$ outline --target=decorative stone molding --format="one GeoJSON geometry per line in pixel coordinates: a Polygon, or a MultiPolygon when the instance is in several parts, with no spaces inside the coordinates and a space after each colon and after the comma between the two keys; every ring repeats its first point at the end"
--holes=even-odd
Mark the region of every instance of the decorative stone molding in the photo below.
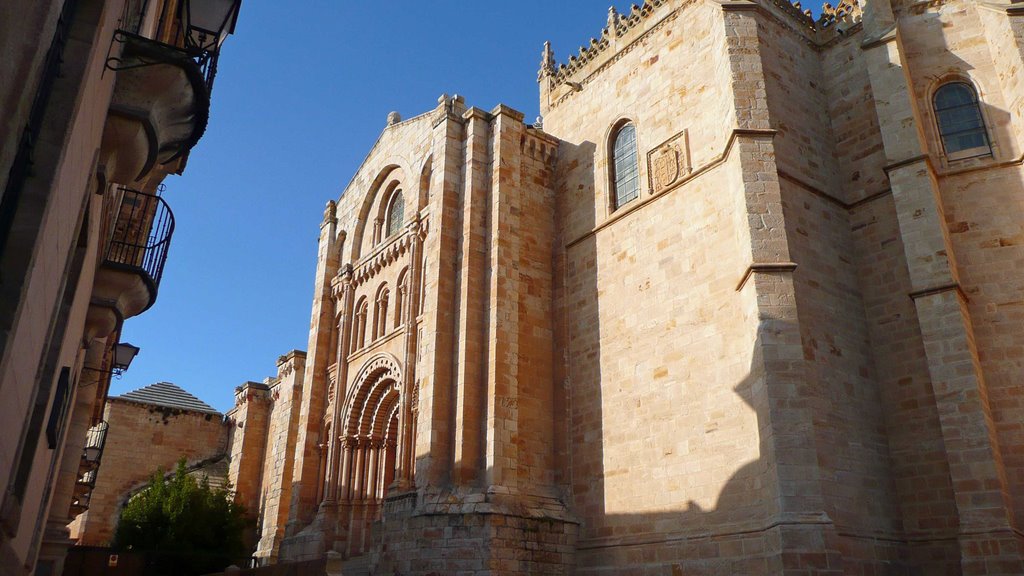
{"type": "Polygon", "coordinates": [[[650,194],[655,194],[669,188],[678,181],[692,172],[688,142],[688,130],[683,130],[649,152],[647,156],[649,188],[650,194]]]}
{"type": "MultiPolygon", "coordinates": [[[[645,24],[657,9],[669,3],[669,0],[646,0],[640,5],[633,4],[628,14],[619,14],[614,7],[609,8],[606,26],[597,38],[591,38],[588,44],[580,47],[577,54],[570,55],[567,63],[557,64],[549,41],[544,44],[538,76],[538,82],[549,82],[549,88],[553,89],[564,84],[572,89],[556,94],[550,106],[555,107],[572,94],[581,90],[589,83],[591,78],[633,50],[645,37],[658,31],[678,16],[679,8],[672,11],[661,20],[634,38],[625,46],[615,45],[626,35],[645,24]],[[602,58],[607,58],[599,67],[591,69],[587,77],[579,78],[578,74],[590,64],[602,58]],[[610,48],[619,50],[613,54],[606,54],[610,48]]],[[[805,34],[805,40],[813,46],[818,47],[829,43],[839,36],[850,32],[861,23],[862,13],[857,0],[842,0],[835,6],[825,2],[819,19],[815,20],[810,10],[804,9],[799,2],[794,4],[789,0],[745,0],[741,1],[717,0],[727,10],[755,10],[769,12],[763,4],[771,3],[781,14],[772,17],[780,17],[805,34]]]]}
{"type": "Polygon", "coordinates": [[[416,219],[407,224],[405,232],[386,244],[375,250],[355,266],[352,272],[352,283],[353,287],[359,286],[365,282],[372,279],[380,271],[396,261],[409,251],[414,239],[423,240],[428,232],[428,220],[416,219]]]}

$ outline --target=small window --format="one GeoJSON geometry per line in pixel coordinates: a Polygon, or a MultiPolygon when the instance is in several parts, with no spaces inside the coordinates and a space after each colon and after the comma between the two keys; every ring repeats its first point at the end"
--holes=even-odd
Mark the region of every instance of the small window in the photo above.
{"type": "Polygon", "coordinates": [[[947,159],[960,159],[988,155],[992,152],[976,92],[970,84],[963,82],[953,82],[939,87],[934,96],[934,109],[941,139],[947,159]]]}
{"type": "Polygon", "coordinates": [[[612,180],[615,192],[614,201],[614,208],[618,208],[635,199],[639,196],[639,172],[637,158],[637,151],[635,126],[631,123],[626,123],[619,128],[613,139],[612,152],[613,159],[612,180]]]}
{"type": "Polygon", "coordinates": [[[387,216],[386,236],[389,237],[397,233],[400,229],[403,223],[404,215],[404,201],[402,191],[399,189],[392,194],[388,209],[387,216]]]}

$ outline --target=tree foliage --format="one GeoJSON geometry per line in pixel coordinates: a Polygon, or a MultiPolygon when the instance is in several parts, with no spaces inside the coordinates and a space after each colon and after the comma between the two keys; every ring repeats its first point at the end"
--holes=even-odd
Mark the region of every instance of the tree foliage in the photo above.
{"type": "Polygon", "coordinates": [[[229,490],[211,488],[206,477],[200,482],[187,473],[184,458],[178,463],[175,473],[169,477],[160,469],[152,476],[149,486],[131,498],[123,508],[114,539],[115,548],[146,552],[155,574],[200,574],[218,571],[246,556],[243,534],[248,524],[244,508],[234,502],[229,490]]]}

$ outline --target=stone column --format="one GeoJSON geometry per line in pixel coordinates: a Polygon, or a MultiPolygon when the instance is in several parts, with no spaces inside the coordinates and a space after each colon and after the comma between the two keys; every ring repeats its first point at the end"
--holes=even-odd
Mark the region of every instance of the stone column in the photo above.
{"type": "Polygon", "coordinates": [[[369,462],[367,470],[367,487],[366,492],[368,496],[367,500],[374,501],[377,499],[377,494],[379,475],[379,458],[381,443],[380,439],[370,439],[368,442],[369,462]]]}
{"type": "Polygon", "coordinates": [[[337,273],[340,250],[345,237],[337,232],[336,204],[329,200],[325,209],[320,231],[314,298],[304,374],[292,473],[291,504],[289,508],[288,535],[293,535],[310,522],[317,509],[316,494],[318,490],[318,476],[319,456],[316,450],[317,438],[325,401],[322,391],[326,388],[327,368],[335,353],[331,346],[335,315],[335,299],[332,294],[331,282],[337,273]]]}
{"type": "Polygon", "coordinates": [[[354,442],[352,438],[344,436],[339,436],[338,441],[341,447],[341,468],[339,477],[337,498],[343,503],[348,503],[351,498],[351,488],[352,482],[351,478],[354,442]]]}
{"type": "Polygon", "coordinates": [[[344,476],[340,469],[341,463],[341,447],[335,438],[344,438],[338,433],[342,425],[344,402],[347,392],[346,388],[348,371],[347,353],[352,337],[354,294],[352,287],[353,270],[351,264],[345,264],[333,286],[337,304],[342,311],[338,323],[338,332],[336,356],[336,380],[334,388],[334,396],[331,400],[333,405],[332,424],[332,438],[325,439],[329,444],[326,494],[328,495],[328,502],[332,504],[338,491],[339,471],[344,476]]]}
{"type": "Polygon", "coordinates": [[[352,479],[352,485],[351,500],[356,501],[362,501],[365,497],[365,469],[367,438],[357,436],[354,451],[355,452],[352,479]]]}
{"type": "Polygon", "coordinates": [[[412,403],[418,400],[418,395],[414,391],[416,384],[416,369],[418,337],[418,318],[420,305],[420,283],[422,264],[422,247],[425,231],[417,217],[407,224],[407,233],[410,237],[409,260],[405,306],[406,322],[404,369],[398,426],[399,430],[398,456],[399,468],[398,480],[401,491],[412,487],[412,474],[415,466],[414,457],[414,412],[416,408],[412,403]]]}

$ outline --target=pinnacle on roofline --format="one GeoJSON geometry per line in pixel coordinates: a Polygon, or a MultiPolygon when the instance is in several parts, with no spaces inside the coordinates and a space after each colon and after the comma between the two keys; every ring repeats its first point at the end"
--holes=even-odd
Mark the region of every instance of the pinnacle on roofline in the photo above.
{"type": "MultiPolygon", "coordinates": [[[[557,83],[561,83],[611,45],[612,41],[622,36],[646,19],[656,9],[669,2],[671,0],[644,0],[641,5],[632,4],[628,14],[620,14],[614,6],[609,7],[606,24],[598,38],[591,38],[588,44],[580,47],[577,54],[571,54],[567,63],[558,64],[555,59],[553,50],[549,41],[544,43],[538,77],[538,81],[550,76],[557,83]]],[[[817,33],[834,30],[841,34],[845,31],[836,24],[846,23],[851,26],[861,20],[861,9],[857,0],[841,0],[834,6],[826,1],[823,5],[821,15],[816,21],[810,10],[803,9],[801,3],[788,0],[770,0],[774,5],[781,9],[810,31],[817,33]]]]}

